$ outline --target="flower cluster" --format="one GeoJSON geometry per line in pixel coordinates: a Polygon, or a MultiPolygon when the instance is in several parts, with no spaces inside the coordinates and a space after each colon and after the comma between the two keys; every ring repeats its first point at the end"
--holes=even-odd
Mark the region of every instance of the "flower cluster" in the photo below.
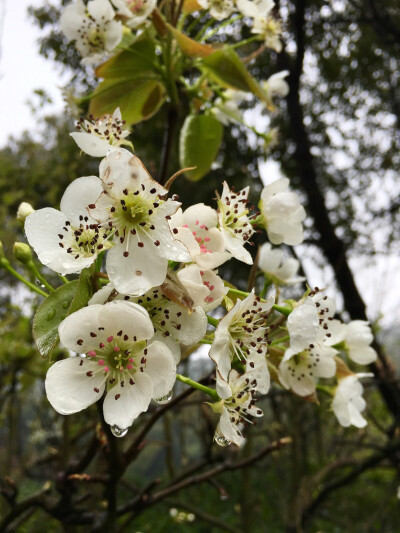
{"type": "Polygon", "coordinates": [[[78,178],[68,186],[61,200],[60,211],[50,208],[36,210],[23,206],[26,236],[43,264],[63,276],[90,268],[91,276],[103,284],[80,310],[70,314],[59,326],[60,341],[70,356],[53,364],[46,376],[46,393],[51,404],[60,414],[73,414],[103,398],[104,417],[116,436],[124,435],[139,414],[147,410],[152,399],[160,403],[168,401],[177,378],[208,393],[216,401],[210,405],[220,417],[214,439],[221,445],[243,443],[245,426],[264,413],[256,402],[269,391],[271,378],[279,385],[301,397],[315,398],[321,379],[326,379],[333,398],[332,408],[342,426],[362,427],[367,423],[361,414],[365,406],[359,377],[366,376],[351,371],[340,354],[346,354],[350,363],[368,365],[376,359],[370,328],[366,322],[358,321],[345,324],[336,318],[335,302],[320,289],[308,290],[300,300],[279,301],[279,292],[271,289],[302,282],[305,278],[298,275],[299,263],[295,258],[283,259],[283,252],[271,244],[297,244],[302,242],[305,213],[296,194],[288,189],[289,181],[284,177],[262,189],[259,205],[261,212],[252,212],[248,204],[249,186],[237,192],[224,183],[215,208],[201,203],[182,209],[177,197],[168,198],[168,190],[151,177],[137,156],[119,145],[128,137],[120,113],[117,109],[113,115],[79,123],[81,131],[73,135],[79,147],[94,157],[103,156],[99,166],[99,175],[78,178]],[[261,293],[240,291],[224,281],[217,270],[232,258],[252,266],[254,257],[246,246],[260,227],[266,229],[270,241],[261,246],[253,270],[255,287],[263,286],[261,293]],[[182,352],[189,353],[202,343],[210,344],[209,356],[215,364],[216,390],[208,388],[176,373],[182,352]],[[220,320],[211,314],[220,305],[227,310],[220,320]]]}

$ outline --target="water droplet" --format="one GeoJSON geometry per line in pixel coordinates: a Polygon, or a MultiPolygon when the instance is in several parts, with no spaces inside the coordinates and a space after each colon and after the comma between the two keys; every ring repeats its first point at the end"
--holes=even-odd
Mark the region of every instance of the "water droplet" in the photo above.
{"type": "Polygon", "coordinates": [[[221,435],[217,435],[214,440],[220,446],[225,447],[230,445],[231,443],[231,441],[230,441],[221,435]]]}
{"type": "Polygon", "coordinates": [[[128,430],[128,428],[120,428],[119,426],[115,425],[114,425],[110,427],[112,434],[116,437],[120,438],[125,436],[127,434],[128,430]]]}
{"type": "Polygon", "coordinates": [[[162,405],[166,404],[171,400],[173,395],[173,391],[171,390],[168,394],[159,398],[154,398],[154,400],[157,404],[162,405]]]}
{"type": "Polygon", "coordinates": [[[39,280],[36,280],[36,283],[39,287],[44,289],[45,287],[44,283],[43,285],[39,280]]]}
{"type": "Polygon", "coordinates": [[[66,309],[70,306],[71,300],[65,300],[62,302],[62,306],[65,310],[66,309]]]}
{"type": "Polygon", "coordinates": [[[49,311],[47,315],[47,320],[51,321],[50,320],[55,316],[55,311],[56,310],[53,309],[49,310],[49,311]]]}

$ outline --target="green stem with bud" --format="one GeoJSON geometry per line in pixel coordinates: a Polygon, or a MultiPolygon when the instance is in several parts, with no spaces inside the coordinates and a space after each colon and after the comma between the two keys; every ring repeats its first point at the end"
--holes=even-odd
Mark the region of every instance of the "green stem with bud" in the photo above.
{"type": "Polygon", "coordinates": [[[17,279],[23,283],[31,290],[46,298],[48,297],[48,293],[47,293],[26,279],[13,268],[7,259],[1,257],[0,262],[0,266],[4,267],[5,269],[17,279]]]}
{"type": "Polygon", "coordinates": [[[211,397],[214,401],[219,401],[220,399],[216,391],[206,386],[192,380],[191,379],[179,374],[176,374],[176,379],[187,385],[188,385],[193,388],[203,392],[211,397]]]}

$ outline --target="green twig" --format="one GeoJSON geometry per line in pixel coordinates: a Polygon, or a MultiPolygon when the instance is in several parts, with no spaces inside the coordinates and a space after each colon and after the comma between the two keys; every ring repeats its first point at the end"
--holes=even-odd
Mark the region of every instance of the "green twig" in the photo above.
{"type": "Polygon", "coordinates": [[[215,390],[208,387],[179,374],[176,374],[176,379],[188,385],[193,388],[201,391],[205,393],[211,397],[216,401],[219,401],[220,399],[216,391],[215,390]]]}

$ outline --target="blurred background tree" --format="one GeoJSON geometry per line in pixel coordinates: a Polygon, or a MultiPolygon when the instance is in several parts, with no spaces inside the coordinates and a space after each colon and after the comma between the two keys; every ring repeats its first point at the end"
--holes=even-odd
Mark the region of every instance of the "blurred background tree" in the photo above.
{"type": "MultiPolygon", "coordinates": [[[[364,293],[370,289],[363,280],[355,282],[353,268],[367,263],[384,264],[399,248],[399,162],[400,98],[398,87],[400,52],[400,8],[395,0],[385,0],[377,6],[373,0],[281,1],[276,7],[284,26],[284,50],[279,54],[257,54],[248,65],[253,75],[262,80],[279,70],[289,69],[290,94],[279,105],[279,112],[266,115],[259,105],[245,117],[259,128],[279,127],[279,141],[266,155],[263,144],[240,125],[227,129],[215,169],[198,184],[179,179],[172,186],[185,206],[194,199],[211,205],[224,180],[239,188],[252,185],[252,202],[257,203],[265,175],[278,170],[288,176],[305,201],[308,217],[305,243],[295,249],[312,287],[316,278],[336,288],[342,295],[341,317],[376,320],[378,363],[372,367],[376,378],[368,389],[368,427],[364,430],[344,429],[328,414],[328,399],[316,407],[276,389],[263,400],[264,418],[260,424],[249,428],[245,449],[222,451],[211,445],[215,420],[201,405],[204,399],[199,392],[183,398],[175,414],[155,408],[137,422],[129,440],[120,444],[127,454],[142,431],[150,430],[140,442],[140,461],[132,462],[119,485],[119,504],[128,508],[117,531],[189,531],[298,532],[397,531],[400,515],[398,500],[400,445],[399,437],[400,397],[398,374],[398,315],[386,317],[380,332],[378,308],[367,318],[364,293]],[[266,440],[271,441],[290,435],[293,443],[252,467],[229,471],[234,461],[244,461],[266,440]]],[[[47,531],[83,531],[86,526],[68,516],[71,500],[82,499],[82,510],[106,497],[107,485],[101,484],[102,460],[110,453],[101,430],[84,413],[63,419],[47,407],[42,381],[47,365],[37,354],[29,328],[30,307],[37,304],[1,269],[1,292],[0,394],[2,399],[0,435],[2,487],[1,518],[15,508],[13,519],[0,524],[4,531],[42,531],[45,518],[47,531]],[[16,501],[31,497],[31,504],[20,510],[16,501]],[[78,475],[89,472],[90,480],[78,475]],[[63,530],[60,521],[70,522],[63,530]]],[[[20,201],[28,201],[36,208],[57,205],[66,186],[76,177],[98,173],[93,160],[79,153],[67,133],[73,130],[73,120],[64,116],[42,118],[40,138],[27,133],[0,150],[1,240],[11,261],[13,243],[24,238],[15,214],[20,201]]],[[[32,20],[42,28],[41,53],[71,73],[71,86],[78,92],[92,88],[96,82],[91,71],[81,66],[76,51],[61,35],[58,24],[62,1],[31,10],[32,20]]],[[[148,121],[135,125],[131,138],[137,152],[154,176],[159,171],[166,109],[148,121]]],[[[237,262],[225,268],[223,275],[245,289],[248,268],[237,262]]],[[[183,361],[198,378],[207,375],[207,358],[183,361]]],[[[169,174],[179,169],[176,141],[169,165],[169,174]]],[[[250,28],[240,22],[231,30],[248,37],[250,28]]],[[[219,32],[211,40],[224,41],[224,33],[219,32]]],[[[384,298],[396,298],[396,294],[383,294],[384,298]]],[[[208,19],[198,18],[199,28],[208,19]]],[[[249,44],[248,55],[255,51],[249,44]]]]}

